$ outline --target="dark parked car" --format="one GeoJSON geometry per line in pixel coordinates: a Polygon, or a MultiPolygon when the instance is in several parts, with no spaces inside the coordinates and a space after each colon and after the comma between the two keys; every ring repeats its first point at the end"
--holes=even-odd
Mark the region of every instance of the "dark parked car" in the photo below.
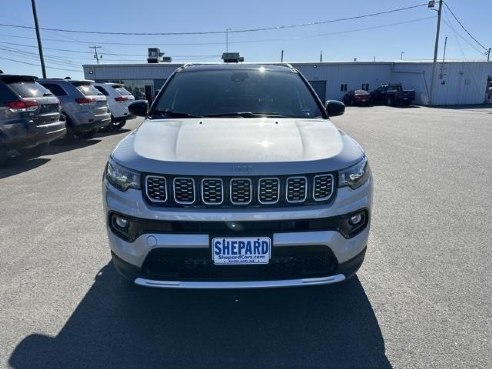
{"type": "Polygon", "coordinates": [[[343,96],[342,100],[345,105],[360,105],[364,104],[367,105],[371,103],[371,95],[368,91],[364,90],[352,90],[348,92],[343,96]]]}
{"type": "Polygon", "coordinates": [[[390,106],[399,104],[406,105],[410,105],[415,98],[415,90],[404,90],[401,84],[383,84],[371,93],[371,96],[373,103],[380,103],[385,104],[390,106]]]}
{"type": "Polygon", "coordinates": [[[34,76],[0,74],[0,166],[4,164],[9,151],[14,150],[31,155],[39,155],[44,147],[50,142],[65,135],[66,131],[65,121],[60,112],[60,102],[52,93],[37,82],[34,76]]]}

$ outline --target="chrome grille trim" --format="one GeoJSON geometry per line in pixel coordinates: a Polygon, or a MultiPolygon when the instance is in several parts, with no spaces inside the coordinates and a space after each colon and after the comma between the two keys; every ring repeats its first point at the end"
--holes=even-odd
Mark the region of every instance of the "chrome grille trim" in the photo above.
{"type": "Polygon", "coordinates": [[[143,181],[145,186],[144,195],[149,202],[157,206],[180,207],[190,206],[207,207],[225,207],[232,208],[236,206],[265,206],[314,205],[328,202],[334,197],[337,190],[335,173],[315,173],[302,175],[264,177],[260,176],[229,177],[176,176],[172,175],[146,175],[143,181]]]}
{"type": "Polygon", "coordinates": [[[331,198],[332,195],[334,191],[334,176],[331,174],[321,174],[319,175],[315,175],[313,181],[313,199],[316,201],[325,201],[331,198]],[[323,191],[322,185],[327,187],[327,191],[325,196],[317,196],[317,191],[319,192],[323,191]],[[323,178],[326,178],[326,184],[325,184],[321,182],[323,178]]]}
{"type": "Polygon", "coordinates": [[[286,181],[286,201],[289,203],[301,203],[305,201],[307,197],[307,177],[301,176],[296,176],[292,177],[288,177],[286,181]]]}
{"type": "Polygon", "coordinates": [[[168,199],[167,186],[167,182],[165,177],[161,176],[150,175],[145,177],[145,192],[150,201],[157,203],[165,203],[168,199]],[[149,193],[149,187],[153,187],[154,188],[150,188],[152,192],[156,190],[155,189],[156,184],[150,183],[149,185],[149,179],[151,183],[153,180],[157,180],[161,182],[157,185],[160,191],[164,190],[164,197],[162,200],[161,192],[159,192],[159,197],[157,197],[149,193]]]}
{"type": "Polygon", "coordinates": [[[280,198],[280,178],[270,177],[272,178],[260,178],[258,182],[258,202],[262,204],[275,204],[279,202],[280,198]],[[269,191],[273,192],[275,191],[272,187],[273,183],[271,185],[265,184],[263,188],[261,183],[266,181],[276,182],[276,191],[276,195],[272,194],[272,196],[264,193],[269,191]],[[276,200],[265,200],[265,198],[272,198],[276,196],[276,200]]]}
{"type": "Polygon", "coordinates": [[[188,205],[195,203],[196,200],[195,195],[195,182],[193,178],[185,177],[175,177],[173,180],[173,194],[174,200],[177,204],[188,205]],[[187,200],[182,200],[183,196],[189,199],[190,195],[191,191],[191,199],[187,200]]]}
{"type": "Polygon", "coordinates": [[[247,178],[232,178],[230,181],[230,198],[231,204],[236,205],[249,205],[252,201],[252,183],[251,179],[247,178]],[[239,188],[234,188],[236,182],[236,186],[239,186],[239,188]],[[239,194],[240,191],[244,193],[246,194],[239,194]],[[238,199],[244,198],[244,201],[238,199]],[[247,183],[247,187],[245,186],[247,183]]]}
{"type": "Polygon", "coordinates": [[[201,198],[202,202],[206,205],[221,205],[224,201],[224,189],[223,180],[220,178],[204,178],[201,182],[201,198]],[[214,188],[212,191],[220,191],[220,201],[210,201],[210,188],[206,186],[207,181],[208,182],[214,182],[214,188]],[[218,189],[214,189],[218,185],[218,189]],[[208,196],[208,200],[207,201],[206,196],[208,196]]]}

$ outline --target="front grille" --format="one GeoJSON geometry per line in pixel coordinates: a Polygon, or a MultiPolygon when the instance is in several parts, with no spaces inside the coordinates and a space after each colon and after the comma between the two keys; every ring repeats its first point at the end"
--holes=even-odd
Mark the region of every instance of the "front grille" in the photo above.
{"type": "Polygon", "coordinates": [[[246,205],[250,203],[252,199],[252,183],[250,179],[239,179],[235,178],[231,180],[230,188],[231,187],[230,194],[231,192],[231,203],[234,205],[246,205]]]}
{"type": "Polygon", "coordinates": [[[322,175],[318,175],[314,177],[313,198],[317,201],[324,201],[330,198],[333,192],[333,175],[329,174],[322,175]]]}
{"type": "Polygon", "coordinates": [[[337,261],[329,247],[321,246],[303,246],[273,247],[271,261],[266,265],[240,265],[236,266],[226,265],[214,265],[211,259],[211,251],[207,249],[160,248],[152,250],[148,255],[142,268],[147,277],[155,279],[190,281],[235,281],[276,280],[323,277],[334,274],[338,265],[337,261]]]}
{"type": "Polygon", "coordinates": [[[333,199],[336,188],[335,176],[329,172],[321,174],[309,174],[301,176],[257,177],[229,177],[215,178],[192,176],[171,176],[149,175],[145,176],[144,183],[146,198],[149,202],[157,206],[180,207],[192,206],[197,207],[219,207],[223,208],[242,207],[289,206],[328,203],[333,199]]]}
{"type": "Polygon", "coordinates": [[[174,178],[174,198],[177,204],[193,204],[195,201],[195,181],[191,178],[181,178],[177,177],[179,178],[174,178]]]}
{"type": "Polygon", "coordinates": [[[158,202],[162,203],[167,201],[167,193],[166,178],[158,176],[147,176],[146,179],[146,186],[145,186],[147,197],[154,202],[158,202]]]}
{"type": "Polygon", "coordinates": [[[294,203],[303,202],[306,198],[306,193],[307,179],[304,177],[291,177],[287,179],[287,190],[286,188],[287,196],[287,201],[290,203],[294,203]]]}
{"type": "Polygon", "coordinates": [[[201,184],[202,194],[202,202],[206,205],[220,205],[224,201],[223,188],[223,180],[216,178],[207,178],[202,180],[202,186],[201,184]]]}
{"type": "Polygon", "coordinates": [[[259,202],[263,204],[276,204],[279,200],[280,186],[280,182],[278,178],[261,178],[259,181],[258,192],[259,202]]]}

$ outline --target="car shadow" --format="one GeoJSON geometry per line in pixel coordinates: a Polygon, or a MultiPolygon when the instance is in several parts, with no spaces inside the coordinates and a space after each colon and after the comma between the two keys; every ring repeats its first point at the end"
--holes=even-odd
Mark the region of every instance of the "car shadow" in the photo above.
{"type": "Polygon", "coordinates": [[[46,158],[30,158],[23,156],[16,156],[14,157],[9,157],[6,162],[4,166],[0,168],[0,179],[6,178],[12,176],[32,170],[37,168],[45,164],[52,159],[46,158]]]}
{"type": "Polygon", "coordinates": [[[126,134],[131,131],[131,129],[123,128],[122,129],[114,130],[113,129],[111,130],[105,131],[107,130],[102,130],[98,132],[98,136],[104,137],[108,136],[112,136],[122,134],[126,134]]]}
{"type": "Polygon", "coordinates": [[[81,140],[83,139],[74,139],[69,141],[62,140],[56,141],[48,146],[43,153],[43,155],[53,155],[64,152],[80,149],[92,146],[102,141],[98,139],[81,140]]]}
{"type": "Polygon", "coordinates": [[[360,282],[356,277],[340,285],[302,288],[255,290],[164,290],[136,287],[123,280],[109,263],[98,274],[92,286],[57,336],[53,337],[40,334],[32,334],[21,341],[9,358],[10,367],[15,369],[46,368],[120,368],[235,368],[370,368],[387,369],[392,367],[385,355],[384,341],[376,317],[360,282]]]}

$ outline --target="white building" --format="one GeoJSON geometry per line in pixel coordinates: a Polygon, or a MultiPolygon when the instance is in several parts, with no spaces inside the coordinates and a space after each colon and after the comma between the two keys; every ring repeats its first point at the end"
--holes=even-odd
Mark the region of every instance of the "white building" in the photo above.
{"type": "MultiPolygon", "coordinates": [[[[428,105],[431,86],[432,62],[420,62],[398,61],[396,62],[351,62],[289,63],[302,73],[310,82],[322,100],[333,99],[340,100],[348,90],[362,89],[373,90],[383,83],[401,83],[405,89],[414,89],[416,93],[415,104],[428,105]]],[[[492,62],[478,61],[447,61],[438,63],[436,68],[432,104],[437,105],[458,105],[483,104],[487,99],[487,91],[492,85],[492,62]]],[[[147,64],[107,64],[83,65],[85,78],[99,82],[122,82],[139,98],[146,98],[150,99],[172,73],[176,69],[184,64],[170,63],[147,64]]]]}

